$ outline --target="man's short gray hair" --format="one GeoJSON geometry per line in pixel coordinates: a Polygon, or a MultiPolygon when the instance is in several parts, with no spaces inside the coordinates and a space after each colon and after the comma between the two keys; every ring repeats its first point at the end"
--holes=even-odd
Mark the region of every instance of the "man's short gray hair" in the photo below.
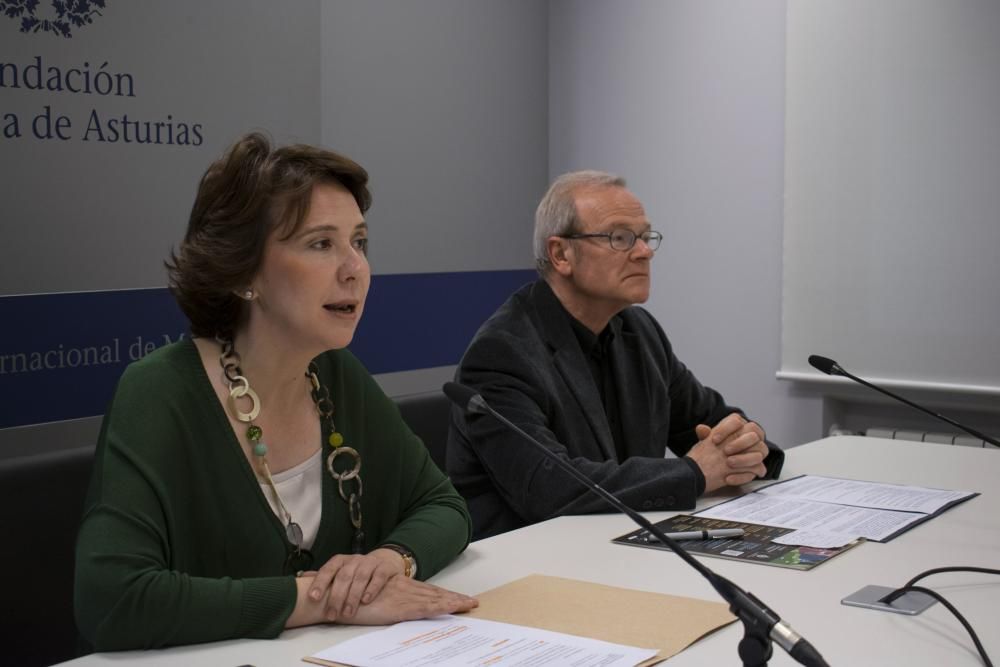
{"type": "Polygon", "coordinates": [[[587,170],[567,173],[557,178],[551,185],[536,210],[534,236],[534,254],[537,271],[544,276],[552,268],[547,253],[547,239],[552,236],[559,236],[573,233],[578,227],[578,215],[575,203],[575,192],[580,189],[598,187],[626,187],[626,182],[624,178],[602,171],[587,170]]]}

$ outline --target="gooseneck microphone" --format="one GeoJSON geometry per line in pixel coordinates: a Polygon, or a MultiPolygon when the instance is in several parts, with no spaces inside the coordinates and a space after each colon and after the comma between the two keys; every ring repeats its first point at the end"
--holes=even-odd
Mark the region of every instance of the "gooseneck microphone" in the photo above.
{"type": "Polygon", "coordinates": [[[817,355],[810,355],[808,359],[809,364],[818,370],[828,375],[845,377],[903,403],[924,413],[943,421],[963,431],[992,445],[1000,447],[1000,441],[990,437],[940,414],[934,412],[907,399],[875,385],[846,371],[836,362],[828,358],[817,355]]]}
{"type": "Polygon", "coordinates": [[[692,556],[675,541],[644,517],[554,453],[533,437],[488,405],[484,398],[472,389],[458,383],[448,382],[443,387],[443,391],[452,402],[469,413],[490,415],[527,440],[561,469],[666,545],[705,578],[728,604],[731,612],[744,624],[744,634],[738,649],[743,666],[764,667],[772,654],[771,640],[775,642],[800,664],[815,667],[826,667],[827,663],[813,646],[790,627],[777,614],[749,592],[743,590],[732,582],[714,572],[692,556]]]}

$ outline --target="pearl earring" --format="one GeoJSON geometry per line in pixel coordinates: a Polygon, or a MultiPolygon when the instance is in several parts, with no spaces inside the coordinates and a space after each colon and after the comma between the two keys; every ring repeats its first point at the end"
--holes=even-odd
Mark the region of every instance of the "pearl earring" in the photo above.
{"type": "Polygon", "coordinates": [[[252,300],[254,296],[254,291],[251,289],[247,289],[244,293],[244,298],[247,300],[252,300]]]}

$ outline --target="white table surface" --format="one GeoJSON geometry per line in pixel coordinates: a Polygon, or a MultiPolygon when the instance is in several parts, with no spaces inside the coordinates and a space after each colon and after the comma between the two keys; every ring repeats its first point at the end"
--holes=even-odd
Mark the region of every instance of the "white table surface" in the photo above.
{"type": "MultiPolygon", "coordinates": [[[[807,572],[704,557],[701,562],[758,596],[812,643],[831,665],[981,665],[969,636],[959,623],[940,603],[916,617],[843,606],[839,600],[867,584],[900,586],[916,573],[935,567],[961,565],[1000,568],[1000,454],[997,450],[842,436],[788,449],[782,479],[805,473],[981,492],[978,496],[884,544],[864,543],[807,572]]],[[[610,540],[635,528],[626,516],[596,515],[560,518],[475,543],[432,582],[472,595],[527,575],[537,573],[717,601],[711,586],[672,553],[610,544],[610,540]]],[[[152,651],[93,654],[64,664],[75,667],[187,665],[193,667],[215,667],[303,665],[300,658],[370,629],[344,626],[318,626],[287,631],[276,640],[238,640],[152,651]]],[[[1000,632],[991,629],[1000,605],[1000,576],[970,573],[937,575],[920,582],[944,595],[970,620],[993,660],[1000,659],[1000,632]]],[[[663,665],[738,665],[737,645],[742,634],[741,624],[735,623],[699,641],[663,665]]],[[[771,665],[795,664],[777,645],[771,665]]],[[[699,509],[718,502],[726,496],[717,494],[701,499],[699,509]]],[[[672,515],[663,511],[646,515],[653,521],[672,515]]]]}

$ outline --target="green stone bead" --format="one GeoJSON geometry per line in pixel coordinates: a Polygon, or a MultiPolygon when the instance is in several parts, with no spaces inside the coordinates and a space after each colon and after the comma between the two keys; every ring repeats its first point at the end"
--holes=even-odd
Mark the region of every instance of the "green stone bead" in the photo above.
{"type": "Polygon", "coordinates": [[[253,451],[254,455],[258,457],[262,457],[266,456],[268,449],[267,445],[262,442],[257,442],[254,444],[253,451]]]}
{"type": "Polygon", "coordinates": [[[343,437],[340,433],[335,431],[329,437],[329,443],[332,447],[336,448],[342,445],[344,441],[343,437]]]}
{"type": "Polygon", "coordinates": [[[247,438],[253,442],[259,442],[262,436],[262,428],[256,425],[252,424],[248,427],[246,434],[247,438]]]}

